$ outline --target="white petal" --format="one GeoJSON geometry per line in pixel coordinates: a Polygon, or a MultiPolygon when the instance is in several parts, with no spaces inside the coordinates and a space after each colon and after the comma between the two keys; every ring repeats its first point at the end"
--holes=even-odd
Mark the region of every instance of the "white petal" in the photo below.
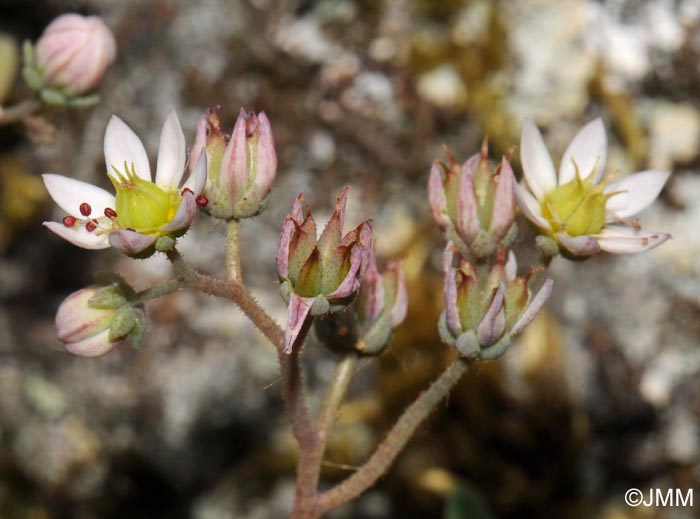
{"type": "Polygon", "coordinates": [[[96,357],[107,353],[113,350],[116,346],[120,344],[120,341],[110,342],[109,339],[109,329],[108,329],[96,335],[79,342],[64,344],[67,351],[73,354],[86,357],[96,357]]]}
{"type": "Polygon", "coordinates": [[[528,190],[528,189],[520,184],[515,184],[514,192],[520,208],[523,213],[529,220],[542,229],[547,230],[551,229],[549,222],[542,216],[540,204],[528,190]]]}
{"type": "Polygon", "coordinates": [[[643,252],[659,246],[671,237],[671,234],[654,232],[636,231],[633,227],[617,225],[606,226],[598,236],[598,241],[602,250],[612,253],[621,254],[643,252]]]}
{"type": "Polygon", "coordinates": [[[498,338],[502,335],[505,328],[505,311],[503,305],[503,301],[506,289],[505,284],[501,282],[498,287],[494,292],[491,302],[484,316],[477,329],[477,333],[481,346],[489,346],[495,343],[498,338]]]}
{"type": "Polygon", "coordinates": [[[196,215],[197,207],[194,194],[188,192],[184,192],[176,213],[172,220],[160,229],[164,231],[176,231],[187,228],[189,226],[196,215]]]}
{"type": "Polygon", "coordinates": [[[451,223],[447,214],[447,202],[444,190],[444,186],[441,173],[441,167],[438,161],[434,161],[431,167],[427,190],[429,202],[434,218],[440,227],[448,228],[451,223]]]}
{"type": "Polygon", "coordinates": [[[107,172],[111,174],[113,170],[112,166],[124,174],[124,163],[126,162],[130,169],[133,166],[138,176],[144,180],[151,181],[151,176],[150,167],[146,151],[141,141],[135,133],[118,117],[113,115],[109,122],[105,133],[104,142],[104,150],[107,172]]]}
{"type": "Polygon", "coordinates": [[[658,196],[670,175],[669,171],[661,171],[649,170],[630,175],[615,181],[610,182],[604,192],[609,193],[623,191],[609,198],[606,205],[607,219],[611,221],[632,216],[649,206],[658,196]]]}
{"type": "Polygon", "coordinates": [[[315,298],[301,297],[293,293],[290,300],[288,308],[288,318],[285,330],[284,342],[282,346],[282,351],[286,354],[291,354],[296,341],[307,319],[315,298]]]}
{"type": "Polygon", "coordinates": [[[499,237],[504,236],[511,226],[513,222],[515,214],[515,205],[514,192],[515,180],[511,166],[507,159],[504,156],[501,163],[501,169],[493,205],[493,214],[490,229],[492,233],[499,237]]]}
{"type": "Polygon", "coordinates": [[[575,176],[577,165],[581,178],[586,179],[595,169],[593,185],[597,184],[602,176],[604,170],[606,159],[607,140],[604,126],[601,118],[597,118],[583,127],[575,136],[565,151],[560,165],[559,176],[559,182],[560,186],[572,180],[575,176]]]}
{"type": "Polygon", "coordinates": [[[104,249],[110,247],[107,233],[98,235],[94,232],[88,232],[83,225],[77,228],[71,227],[67,227],[61,223],[55,222],[44,222],[43,225],[53,232],[72,244],[85,249],[94,250],[104,249]]]}
{"type": "Polygon", "coordinates": [[[538,200],[542,200],[547,193],[557,187],[556,175],[551,157],[545,145],[541,134],[539,130],[532,120],[526,119],[524,123],[521,138],[521,147],[520,152],[523,171],[525,179],[532,192],[538,200]]]}
{"type": "Polygon", "coordinates": [[[104,216],[105,207],[115,208],[115,197],[105,190],[87,183],[64,176],[53,174],[43,174],[42,177],[46,187],[51,197],[59,207],[72,216],[81,219],[86,217],[80,213],[79,207],[83,203],[88,203],[92,209],[90,216],[95,217],[104,216]]]}
{"type": "Polygon", "coordinates": [[[446,247],[443,256],[443,268],[444,274],[443,279],[445,306],[445,318],[447,327],[454,336],[458,336],[462,333],[462,329],[457,304],[457,287],[455,277],[455,271],[453,264],[455,253],[454,245],[451,240],[446,247]]]}
{"type": "Polygon", "coordinates": [[[161,132],[156,173],[156,184],[168,192],[177,189],[185,169],[186,159],[186,148],[185,137],[175,110],[172,110],[166,119],[161,132]]]}
{"type": "Polygon", "coordinates": [[[572,237],[564,232],[559,232],[557,235],[557,239],[561,245],[571,254],[574,256],[589,256],[599,252],[601,248],[596,237],[592,235],[584,235],[572,237]]]}
{"type": "Polygon", "coordinates": [[[461,175],[457,198],[456,220],[457,231],[461,239],[467,244],[471,244],[480,229],[478,214],[478,206],[477,197],[474,184],[473,175],[479,162],[473,158],[465,162],[461,175]]]}
{"type": "Polygon", "coordinates": [[[206,153],[201,153],[194,168],[183,187],[183,188],[189,188],[194,193],[195,197],[201,194],[206,184],[207,176],[207,157],[206,153]]]}
{"type": "Polygon", "coordinates": [[[120,250],[130,255],[136,255],[142,252],[149,247],[156,240],[156,235],[144,235],[137,232],[126,229],[120,229],[109,234],[109,242],[111,246],[120,250]]]}
{"type": "Polygon", "coordinates": [[[514,281],[517,275],[517,260],[515,255],[511,249],[508,255],[508,259],[505,266],[506,280],[510,282],[514,281]]]}
{"type": "Polygon", "coordinates": [[[511,330],[511,335],[515,336],[524,330],[525,327],[529,325],[540,310],[550,295],[553,287],[553,280],[548,278],[520,316],[517,322],[516,322],[511,330]]]}

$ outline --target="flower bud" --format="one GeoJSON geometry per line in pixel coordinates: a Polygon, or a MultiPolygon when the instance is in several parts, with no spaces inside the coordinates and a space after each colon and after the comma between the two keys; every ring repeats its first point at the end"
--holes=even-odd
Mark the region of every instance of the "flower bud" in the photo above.
{"type": "Polygon", "coordinates": [[[440,317],[438,325],[441,337],[446,344],[453,346],[464,356],[471,358],[493,359],[502,355],[511,343],[511,338],[523,331],[539,311],[551,293],[552,279],[547,279],[532,299],[528,285],[533,272],[524,277],[516,277],[516,257],[511,251],[507,263],[505,249],[501,249],[495,264],[489,272],[474,268],[450,242],[447,246],[444,255],[444,290],[446,309],[440,317]]]}
{"type": "Polygon", "coordinates": [[[380,272],[377,268],[374,248],[370,252],[367,268],[363,276],[357,299],[345,310],[328,316],[315,322],[317,337],[331,349],[340,351],[353,350],[362,355],[378,355],[384,351],[389,344],[394,330],[406,317],[408,299],[404,275],[399,263],[388,262],[380,272]]]}
{"type": "Polygon", "coordinates": [[[514,176],[509,161],[504,157],[495,170],[491,169],[487,156],[488,148],[485,140],[481,153],[473,156],[460,167],[450,155],[448,164],[438,161],[434,162],[430,174],[428,186],[428,197],[434,217],[439,226],[446,232],[447,236],[464,255],[480,260],[486,259],[502,247],[508,248],[515,235],[514,217],[515,219],[514,176]]]}
{"type": "Polygon", "coordinates": [[[69,96],[74,96],[85,93],[96,86],[115,57],[116,51],[116,42],[112,32],[98,16],[82,16],[78,14],[63,14],[50,23],[36,44],[35,61],[34,65],[45,86],[60,91],[69,96]]]}
{"type": "Polygon", "coordinates": [[[209,177],[204,193],[209,203],[202,209],[212,216],[223,219],[237,219],[253,217],[263,209],[265,202],[276,176],[277,162],[273,136],[268,118],[264,113],[247,113],[242,108],[230,138],[221,132],[216,109],[209,109],[201,117],[198,125],[195,145],[192,151],[190,162],[195,163],[203,148],[207,154],[209,177]]]}
{"type": "Polygon", "coordinates": [[[281,295],[289,305],[289,314],[283,351],[289,353],[308,316],[338,311],[346,307],[352,301],[360,287],[360,280],[366,266],[372,237],[371,223],[367,220],[343,237],[342,233],[344,222],[348,187],[342,189],[336,200],[336,208],[319,239],[316,234],[316,224],[300,193],[296,198],[292,210],[283,227],[276,259],[278,273],[282,283],[281,295]]]}
{"type": "Polygon", "coordinates": [[[94,296],[100,296],[103,287],[94,285],[75,292],[66,298],[61,304],[58,309],[55,321],[59,339],[64,343],[68,351],[77,355],[89,357],[99,356],[109,352],[119,344],[120,338],[113,340],[110,336],[110,328],[119,308],[109,307],[98,308],[89,303],[94,296]]]}

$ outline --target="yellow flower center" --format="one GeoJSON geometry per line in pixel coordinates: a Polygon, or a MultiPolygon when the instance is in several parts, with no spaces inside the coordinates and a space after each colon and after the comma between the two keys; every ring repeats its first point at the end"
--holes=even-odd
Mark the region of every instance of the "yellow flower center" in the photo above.
{"type": "Polygon", "coordinates": [[[542,214],[551,223],[553,234],[564,231],[571,236],[578,236],[599,233],[605,224],[606,206],[607,200],[616,194],[603,192],[610,177],[597,185],[593,185],[595,168],[586,178],[582,179],[576,166],[576,175],[571,181],[558,187],[546,195],[542,205],[542,214]]]}
{"type": "Polygon", "coordinates": [[[176,213],[181,200],[181,195],[179,191],[173,191],[167,192],[153,182],[142,179],[136,173],[132,163],[131,170],[125,161],[123,174],[116,167],[112,166],[114,175],[108,175],[116,190],[116,202],[117,222],[120,227],[132,229],[142,234],[155,234],[159,233],[160,228],[170,222],[176,213]]]}

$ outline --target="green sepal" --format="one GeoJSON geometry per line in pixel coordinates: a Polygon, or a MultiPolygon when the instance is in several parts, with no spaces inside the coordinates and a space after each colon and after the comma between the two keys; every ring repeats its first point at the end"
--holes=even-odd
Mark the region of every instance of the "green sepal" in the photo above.
{"type": "Polygon", "coordinates": [[[497,244],[492,235],[487,231],[481,228],[469,246],[469,251],[473,254],[476,259],[482,260],[487,258],[495,252],[497,244]]]}
{"type": "Polygon", "coordinates": [[[330,304],[327,298],[323,295],[319,295],[314,298],[309,314],[314,317],[323,315],[327,314],[330,310],[330,304]]]}
{"type": "Polygon", "coordinates": [[[145,312],[142,307],[135,307],[134,310],[134,314],[136,318],[136,322],[131,332],[132,346],[133,348],[138,349],[145,335],[147,326],[147,321],[146,317],[145,312]]]}
{"type": "Polygon", "coordinates": [[[157,238],[155,242],[155,250],[161,252],[167,252],[173,250],[176,244],[176,239],[169,235],[162,235],[157,238]]]}
{"type": "Polygon", "coordinates": [[[101,309],[117,309],[127,303],[127,299],[119,286],[115,284],[110,285],[102,288],[88,300],[88,305],[94,308],[101,309]]]}
{"type": "Polygon", "coordinates": [[[496,343],[488,347],[481,350],[481,358],[485,360],[492,360],[496,359],[500,357],[506,352],[509,347],[511,343],[511,336],[508,334],[506,334],[496,343]]]}
{"type": "Polygon", "coordinates": [[[281,297],[286,305],[288,305],[292,295],[294,291],[290,280],[286,279],[280,283],[280,287],[279,292],[281,297]]]}
{"type": "Polygon", "coordinates": [[[134,290],[124,278],[115,273],[109,272],[101,272],[93,273],[93,278],[102,286],[117,285],[127,299],[131,299],[135,294],[134,290]]]}
{"type": "Polygon", "coordinates": [[[544,235],[537,236],[535,241],[535,245],[539,252],[544,256],[548,258],[552,258],[560,254],[560,249],[558,243],[552,238],[548,236],[544,235]]]}
{"type": "Polygon", "coordinates": [[[22,48],[22,52],[23,66],[28,67],[35,68],[35,54],[33,45],[31,41],[27,39],[23,43],[22,48]]]}
{"type": "Polygon", "coordinates": [[[449,346],[455,346],[455,337],[451,333],[448,328],[446,322],[446,313],[442,312],[439,318],[438,323],[438,330],[440,337],[445,344],[449,346]]]}
{"type": "Polygon", "coordinates": [[[391,312],[386,308],[379,317],[362,336],[357,343],[357,349],[362,356],[377,356],[384,352],[389,345],[393,335],[393,328],[391,318],[391,312]]]}
{"type": "Polygon", "coordinates": [[[36,69],[30,66],[25,65],[22,70],[22,76],[26,84],[32,89],[36,91],[40,91],[44,86],[42,77],[36,69]]]}
{"type": "Polygon", "coordinates": [[[481,350],[478,338],[474,330],[468,330],[460,335],[456,340],[454,346],[463,357],[473,359],[479,358],[481,350]]]}
{"type": "Polygon", "coordinates": [[[118,309],[113,318],[109,333],[109,341],[116,341],[124,338],[133,330],[137,323],[136,309],[129,304],[125,304],[118,309]]]}
{"type": "Polygon", "coordinates": [[[72,108],[88,108],[93,106],[99,103],[100,99],[99,95],[95,94],[87,94],[87,95],[72,97],[67,100],[67,105],[72,108]]]}
{"type": "Polygon", "coordinates": [[[53,106],[66,106],[67,99],[63,92],[59,90],[51,88],[42,88],[39,93],[41,99],[45,104],[53,106]]]}

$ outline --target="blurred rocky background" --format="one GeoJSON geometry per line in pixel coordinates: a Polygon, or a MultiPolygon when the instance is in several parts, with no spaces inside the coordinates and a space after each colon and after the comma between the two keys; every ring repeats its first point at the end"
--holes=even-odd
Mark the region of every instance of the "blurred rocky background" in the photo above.
{"type": "MultiPolygon", "coordinates": [[[[523,117],[534,117],[557,157],[583,122],[601,115],[610,133],[609,169],[630,172],[646,168],[671,168],[675,171],[660,201],[641,216],[645,227],[672,232],[674,239],[651,253],[630,257],[600,256],[580,264],[557,259],[551,268],[556,288],[546,311],[501,361],[476,367],[420,432],[386,477],[359,501],[330,515],[334,519],[437,518],[696,518],[700,497],[700,8],[699,0],[356,0],[295,1],[251,0],[0,0],[0,61],[5,72],[12,68],[13,41],[37,37],[52,17],[70,11],[102,15],[118,37],[118,59],[101,85],[102,104],[78,113],[55,110],[22,126],[0,129],[0,517],[4,519],[167,519],[285,518],[293,497],[294,444],[282,413],[275,352],[237,310],[218,300],[187,292],[150,303],[148,336],[138,351],[127,346],[93,361],[68,355],[55,337],[53,314],[64,296],[90,283],[92,271],[116,270],[140,289],[172,275],[164,259],[131,260],[112,251],[92,252],[74,248],[40,226],[43,220],[59,217],[38,176],[52,171],[106,186],[101,140],[108,118],[115,112],[133,127],[155,157],[162,120],[172,107],[177,108],[190,143],[198,115],[208,106],[220,104],[223,126],[230,129],[241,106],[267,111],[274,129],[281,167],[268,212],[243,226],[245,279],[281,323],[286,312],[277,294],[273,259],[280,227],[296,193],[303,190],[316,213],[330,215],[335,190],[350,183],[351,221],[373,215],[382,257],[405,257],[411,297],[409,316],[388,353],[364,365],[353,383],[326,457],[325,481],[339,480],[364,461],[391,422],[443,366],[449,354],[438,338],[435,323],[442,306],[440,272],[441,238],[430,218],[425,192],[428,168],[445,143],[460,161],[475,153],[488,134],[494,161],[518,141],[523,117]],[[695,508],[628,508],[622,497],[630,487],[695,489],[695,508]]],[[[223,274],[223,227],[202,217],[182,241],[182,252],[204,271],[223,274]]],[[[307,347],[304,365],[311,395],[318,395],[333,372],[333,356],[312,340],[307,347]]],[[[27,94],[18,81],[10,94],[1,91],[7,105],[27,94]]]]}

